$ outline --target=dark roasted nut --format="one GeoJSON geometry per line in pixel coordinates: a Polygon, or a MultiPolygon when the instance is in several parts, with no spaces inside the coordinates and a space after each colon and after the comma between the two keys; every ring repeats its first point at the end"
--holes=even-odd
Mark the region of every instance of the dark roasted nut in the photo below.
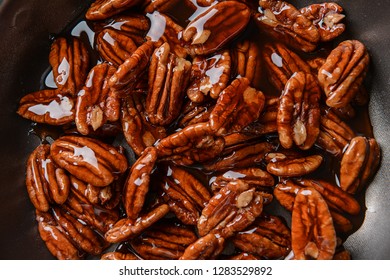
{"type": "Polygon", "coordinates": [[[300,12],[310,20],[311,20],[318,29],[320,36],[320,40],[323,42],[331,41],[343,33],[345,29],[345,25],[339,22],[346,16],[342,14],[343,8],[335,3],[323,3],[321,4],[313,4],[308,6],[301,9],[300,12]]]}
{"type": "Polygon", "coordinates": [[[276,39],[289,45],[295,48],[307,52],[315,51],[320,39],[320,35],[318,30],[315,26],[312,21],[307,18],[302,14],[292,5],[286,2],[278,0],[259,0],[259,12],[256,16],[257,25],[268,34],[276,39]]]}
{"type": "Polygon", "coordinates": [[[75,115],[75,107],[73,98],[68,94],[64,93],[60,90],[48,89],[28,94],[21,99],[17,112],[20,116],[38,123],[45,123],[51,125],[62,125],[73,122],[75,115]]]}
{"type": "Polygon", "coordinates": [[[180,1],[178,0],[145,0],[143,4],[144,12],[147,13],[151,13],[155,11],[164,12],[165,12],[175,5],[180,1]]]}
{"type": "Polygon", "coordinates": [[[85,15],[88,20],[100,20],[108,18],[121,12],[127,9],[135,6],[142,2],[141,0],[97,0],[92,3],[92,4],[88,10],[85,15]]]}
{"type": "Polygon", "coordinates": [[[193,59],[191,73],[190,84],[187,90],[187,95],[191,101],[198,103],[203,103],[208,95],[213,99],[217,99],[222,91],[226,88],[230,79],[231,58],[229,51],[225,50],[217,52],[214,56],[209,57],[197,56],[193,59]]]}
{"type": "Polygon", "coordinates": [[[85,86],[80,91],[77,96],[75,120],[77,130],[82,134],[87,136],[90,132],[90,126],[95,131],[107,122],[114,122],[119,119],[120,109],[120,100],[118,96],[112,92],[108,85],[109,78],[115,73],[116,69],[112,66],[106,63],[102,63],[93,67],[88,76],[85,86]]]}
{"type": "Polygon", "coordinates": [[[296,196],[292,213],[291,235],[292,241],[292,251],[293,249],[295,259],[332,259],[335,252],[337,241],[332,219],[327,204],[320,194],[315,189],[306,189],[304,188],[299,191],[296,196]]]}
{"type": "Polygon", "coordinates": [[[29,197],[35,208],[42,212],[45,212],[49,210],[49,204],[53,202],[54,203],[61,204],[65,202],[68,196],[70,188],[70,184],[68,176],[65,173],[63,169],[57,167],[49,155],[50,151],[50,144],[41,144],[30,155],[27,162],[26,181],[26,185],[29,197]]]}
{"type": "Polygon", "coordinates": [[[352,139],[341,160],[340,175],[340,187],[347,192],[353,194],[362,190],[366,185],[376,171],[379,165],[381,155],[380,148],[377,142],[374,138],[369,138],[358,136],[352,139]]]}
{"type": "Polygon", "coordinates": [[[89,55],[87,50],[83,43],[74,36],[69,42],[64,38],[60,37],[55,40],[52,45],[49,57],[49,61],[53,71],[54,80],[58,88],[63,92],[75,96],[83,86],[89,69],[89,55]]]}
{"type": "Polygon", "coordinates": [[[239,34],[247,25],[250,19],[250,9],[244,4],[233,1],[218,2],[200,14],[191,21],[184,30],[182,34],[182,40],[187,44],[188,52],[192,55],[201,55],[210,54],[222,48],[239,34]]]}
{"type": "Polygon", "coordinates": [[[348,40],[341,43],[330,53],[325,62],[318,72],[318,79],[327,97],[326,104],[330,107],[340,108],[348,105],[356,96],[365,78],[369,62],[369,55],[364,45],[360,42],[356,40],[348,40]]]}
{"type": "Polygon", "coordinates": [[[211,259],[215,259],[223,251],[225,244],[225,239],[218,234],[210,233],[200,238],[196,241],[187,247],[183,254],[179,259],[182,260],[194,260],[211,259]]]}
{"type": "Polygon", "coordinates": [[[272,174],[277,176],[288,177],[297,177],[309,174],[316,170],[321,164],[324,158],[320,155],[314,155],[303,157],[295,158],[283,157],[283,153],[280,157],[275,157],[275,159],[267,164],[267,171],[272,174]]]}
{"type": "Polygon", "coordinates": [[[50,154],[54,161],[60,166],[76,177],[86,182],[98,187],[103,187],[112,183],[117,175],[126,171],[128,166],[126,157],[122,154],[114,147],[95,139],[85,137],[71,136],[63,136],[54,141],[51,146],[50,154]]]}
{"type": "Polygon", "coordinates": [[[139,260],[140,258],[135,255],[136,254],[130,253],[113,252],[110,252],[106,253],[101,256],[101,260],[139,260]]]}
{"type": "Polygon", "coordinates": [[[320,130],[320,119],[321,115],[320,110],[320,106],[321,90],[314,75],[302,72],[295,72],[287,82],[284,90],[281,96],[277,116],[277,124],[279,139],[282,146],[287,149],[292,147],[294,142],[300,149],[305,150],[310,149],[316,141],[320,130]]]}
{"type": "Polygon", "coordinates": [[[266,215],[262,215],[251,225],[243,231],[240,232],[235,235],[232,240],[235,247],[247,253],[255,255],[262,258],[271,259],[281,259],[287,256],[291,248],[291,238],[290,229],[287,227],[282,219],[276,216],[266,215]]]}
{"type": "Polygon", "coordinates": [[[184,89],[187,87],[189,80],[189,75],[191,67],[191,63],[183,58],[180,58],[170,52],[170,47],[168,43],[165,43],[154,51],[149,69],[149,91],[146,99],[145,110],[151,123],[158,125],[168,125],[174,121],[179,116],[185,93],[184,89]]]}

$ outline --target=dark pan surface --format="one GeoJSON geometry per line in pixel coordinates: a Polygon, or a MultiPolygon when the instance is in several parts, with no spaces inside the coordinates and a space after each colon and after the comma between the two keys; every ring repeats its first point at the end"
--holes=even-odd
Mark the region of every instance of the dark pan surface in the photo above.
{"type": "MultiPolygon", "coordinates": [[[[0,108],[0,191],[0,259],[49,259],[53,258],[39,237],[34,216],[34,210],[28,198],[24,183],[26,158],[39,143],[39,139],[30,135],[31,122],[23,119],[16,114],[19,99],[24,95],[39,89],[42,74],[48,67],[48,55],[50,47],[49,36],[60,32],[82,13],[91,1],[67,0],[34,0],[0,1],[0,108]]],[[[389,98],[390,86],[390,20],[389,16],[390,0],[374,1],[355,0],[353,1],[335,1],[345,8],[347,17],[347,33],[344,37],[361,40],[368,48],[372,58],[369,88],[371,94],[370,111],[375,136],[382,149],[382,160],[381,167],[366,193],[366,209],[365,219],[361,228],[346,240],[346,247],[351,250],[354,259],[390,259],[390,177],[389,173],[390,155],[390,102],[389,98]]],[[[307,4],[320,1],[290,1],[299,3],[298,8],[307,4]]]]}

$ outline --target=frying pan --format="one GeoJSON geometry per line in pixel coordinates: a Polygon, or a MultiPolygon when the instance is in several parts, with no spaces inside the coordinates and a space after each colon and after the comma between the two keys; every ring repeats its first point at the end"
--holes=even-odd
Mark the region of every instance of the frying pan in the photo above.
{"type": "MultiPolygon", "coordinates": [[[[28,156],[39,143],[39,138],[28,133],[32,127],[31,122],[20,117],[16,113],[19,100],[23,95],[40,89],[42,74],[49,68],[48,59],[51,34],[57,34],[63,30],[82,14],[92,1],[68,0],[0,0],[0,170],[0,259],[18,260],[53,259],[38,233],[33,207],[28,198],[25,186],[25,163],[28,156]]],[[[390,259],[390,177],[389,173],[390,155],[390,102],[389,98],[390,86],[390,19],[388,15],[390,8],[390,0],[370,1],[360,0],[348,1],[337,1],[346,11],[347,32],[343,37],[361,40],[367,47],[371,55],[369,92],[371,96],[369,107],[374,134],[382,149],[382,160],[380,168],[365,194],[365,216],[361,227],[346,240],[345,247],[350,250],[354,259],[390,259]]],[[[319,3],[323,1],[289,1],[300,8],[309,3],[319,3]]]]}

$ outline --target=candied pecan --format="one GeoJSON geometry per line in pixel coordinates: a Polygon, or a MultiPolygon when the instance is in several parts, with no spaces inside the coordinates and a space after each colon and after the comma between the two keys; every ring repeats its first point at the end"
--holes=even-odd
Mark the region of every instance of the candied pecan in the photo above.
{"type": "Polygon", "coordinates": [[[184,128],[184,127],[198,123],[207,122],[209,121],[209,117],[214,106],[213,102],[208,102],[199,104],[195,102],[189,101],[183,106],[182,111],[182,115],[181,115],[178,123],[178,127],[184,128]]]}
{"type": "Polygon", "coordinates": [[[381,156],[380,148],[377,142],[374,138],[367,138],[362,136],[358,136],[353,138],[345,151],[341,160],[340,173],[340,187],[347,192],[353,194],[362,190],[362,189],[377,170],[380,160],[380,154],[381,156]]]}
{"type": "Polygon", "coordinates": [[[245,253],[239,253],[239,254],[231,256],[229,259],[230,260],[258,260],[259,258],[251,254],[245,253]]]}
{"type": "Polygon", "coordinates": [[[53,71],[54,80],[58,88],[67,93],[73,96],[75,96],[84,84],[89,68],[89,55],[87,50],[83,43],[77,38],[73,37],[69,43],[66,38],[59,37],[52,43],[49,57],[49,61],[53,71]]]}
{"type": "Polygon", "coordinates": [[[224,47],[228,43],[232,41],[247,25],[250,19],[250,9],[244,4],[232,1],[227,1],[225,2],[219,2],[211,6],[205,11],[195,17],[187,26],[182,33],[182,39],[187,46],[188,52],[192,55],[201,55],[210,54],[224,47]]]}
{"type": "Polygon", "coordinates": [[[223,251],[225,244],[225,239],[218,234],[210,233],[200,238],[196,241],[187,247],[183,254],[178,260],[194,260],[211,259],[215,259],[223,251]]]}
{"type": "Polygon", "coordinates": [[[84,87],[77,95],[75,121],[77,129],[81,134],[86,135],[90,134],[90,126],[95,131],[107,122],[114,122],[119,119],[120,109],[120,101],[118,96],[112,92],[108,85],[109,78],[115,73],[116,69],[105,62],[97,65],[91,69],[84,87]]]}
{"type": "Polygon", "coordinates": [[[296,158],[288,158],[290,157],[282,158],[275,158],[275,160],[267,164],[267,171],[272,174],[277,176],[288,177],[297,177],[309,174],[316,170],[321,164],[324,158],[320,155],[313,155],[309,156],[296,158]]]}
{"type": "Polygon", "coordinates": [[[295,259],[332,259],[335,252],[337,242],[336,239],[336,235],[331,216],[327,204],[320,194],[316,190],[303,188],[296,194],[292,215],[291,233],[292,247],[295,259]]]}
{"type": "Polygon", "coordinates": [[[145,13],[151,13],[155,11],[164,12],[165,12],[175,5],[180,1],[178,0],[145,0],[143,4],[144,12],[145,13]]]}
{"type": "Polygon", "coordinates": [[[103,260],[139,260],[140,258],[135,255],[136,254],[130,253],[112,252],[108,252],[104,254],[103,254],[100,259],[103,260]]]}
{"type": "Polygon", "coordinates": [[[324,91],[327,98],[325,103],[330,107],[338,108],[343,107],[350,103],[356,96],[363,82],[363,80],[367,72],[369,61],[369,55],[364,45],[360,42],[356,40],[348,40],[342,42],[330,53],[325,62],[318,72],[318,79],[324,91]]]}
{"type": "Polygon", "coordinates": [[[193,59],[191,73],[190,84],[187,89],[187,95],[191,101],[198,103],[204,102],[207,95],[214,99],[218,98],[222,90],[224,90],[228,84],[230,77],[231,58],[228,50],[222,50],[210,57],[197,56],[193,59]]]}
{"type": "Polygon", "coordinates": [[[30,155],[27,162],[26,181],[26,185],[29,197],[35,208],[40,211],[45,212],[49,210],[49,204],[53,202],[60,204],[64,203],[68,196],[70,188],[70,184],[68,176],[65,173],[63,169],[57,167],[50,156],[50,144],[40,144],[30,155]]]}
{"type": "Polygon", "coordinates": [[[294,142],[301,150],[309,150],[315,143],[319,133],[320,121],[321,114],[320,111],[320,106],[321,90],[316,80],[315,76],[309,73],[299,72],[295,72],[287,82],[284,90],[281,96],[277,116],[277,126],[280,143],[285,148],[291,148],[294,142]]]}
{"type": "Polygon", "coordinates": [[[158,48],[153,53],[149,69],[149,91],[146,99],[145,110],[150,121],[152,123],[156,125],[168,125],[179,116],[181,107],[183,100],[184,90],[187,86],[189,81],[189,75],[191,67],[191,63],[183,58],[180,58],[170,52],[170,47],[168,43],[165,43],[158,48]]]}
{"type": "Polygon", "coordinates": [[[91,5],[86,13],[85,17],[89,20],[100,20],[108,18],[121,12],[132,7],[136,6],[142,2],[141,0],[95,0],[91,5]]]}
{"type": "Polygon", "coordinates": [[[326,59],[327,58],[319,57],[316,57],[306,60],[306,62],[311,68],[314,72],[314,73],[318,73],[318,71],[322,66],[325,63],[326,59]]]}
{"type": "Polygon", "coordinates": [[[128,166],[126,157],[114,147],[99,140],[85,137],[73,136],[62,136],[53,142],[50,149],[50,154],[54,161],[60,166],[76,177],[86,182],[98,187],[103,187],[112,183],[117,175],[126,171],[128,166]]]}
{"type": "Polygon", "coordinates": [[[265,101],[265,97],[263,93],[249,86],[249,80],[246,78],[237,78],[227,87],[223,90],[217,100],[217,102],[210,115],[210,126],[216,135],[222,135],[229,131],[232,132],[240,131],[248,125],[259,118],[260,114],[264,107],[265,101]]]}
{"type": "Polygon", "coordinates": [[[255,255],[262,258],[271,259],[281,259],[287,256],[291,248],[291,238],[290,229],[286,226],[284,222],[280,217],[269,215],[262,215],[251,225],[243,231],[238,232],[233,238],[232,240],[235,247],[247,253],[255,255]]]}
{"type": "Polygon", "coordinates": [[[62,125],[70,123],[74,120],[75,116],[74,100],[72,96],[57,89],[48,89],[36,92],[25,95],[20,101],[17,113],[24,118],[31,120],[38,123],[43,123],[51,125],[62,125]]]}
{"type": "Polygon", "coordinates": [[[343,8],[335,3],[324,3],[320,4],[313,4],[303,8],[299,11],[307,18],[313,22],[318,29],[321,41],[324,42],[330,41],[334,39],[343,33],[345,29],[345,25],[340,22],[344,19],[345,15],[342,14],[343,8]]]}

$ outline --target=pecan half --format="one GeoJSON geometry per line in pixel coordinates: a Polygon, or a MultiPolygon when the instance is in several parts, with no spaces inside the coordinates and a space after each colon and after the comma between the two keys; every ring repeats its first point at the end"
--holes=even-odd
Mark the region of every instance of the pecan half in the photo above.
{"type": "Polygon", "coordinates": [[[100,259],[103,260],[139,260],[140,258],[135,255],[136,254],[130,253],[112,252],[108,252],[104,254],[103,254],[100,259]]]}
{"type": "Polygon", "coordinates": [[[220,254],[221,254],[225,246],[225,239],[218,234],[210,233],[200,238],[196,241],[187,247],[183,254],[178,260],[195,260],[214,259],[220,254]]]}
{"type": "Polygon", "coordinates": [[[258,260],[259,258],[251,254],[245,253],[240,253],[236,255],[230,257],[229,260],[258,260]]]}
{"type": "Polygon", "coordinates": [[[304,157],[292,158],[286,156],[282,153],[275,153],[276,157],[272,161],[267,164],[267,171],[272,174],[277,176],[288,177],[297,177],[309,174],[316,170],[321,164],[324,158],[320,155],[312,155],[304,157]]]}
{"type": "Polygon", "coordinates": [[[277,116],[277,125],[280,144],[285,148],[291,148],[294,144],[304,151],[310,149],[316,141],[320,130],[320,106],[321,90],[314,75],[302,72],[295,72],[287,82],[284,90],[281,96],[277,116]]]}
{"type": "Polygon", "coordinates": [[[337,245],[336,235],[332,219],[327,204],[320,194],[316,190],[303,188],[298,192],[296,196],[292,213],[291,236],[293,250],[295,259],[332,259],[337,245]]]}
{"type": "Polygon", "coordinates": [[[150,13],[155,11],[164,12],[168,10],[178,3],[180,1],[178,0],[145,0],[143,4],[144,12],[146,13],[150,13]]]}
{"type": "Polygon", "coordinates": [[[345,106],[351,102],[356,96],[367,72],[369,61],[369,55],[364,45],[360,42],[356,40],[348,40],[343,42],[342,42],[330,53],[325,62],[318,72],[318,79],[327,97],[326,104],[330,107],[340,108],[345,106]]]}
{"type": "Polygon", "coordinates": [[[85,137],[73,136],[63,136],[53,142],[50,149],[50,154],[54,161],[60,166],[76,177],[86,182],[98,187],[103,187],[108,185],[113,182],[117,175],[126,171],[128,166],[126,157],[114,147],[95,139],[85,137]]]}
{"type": "Polygon", "coordinates": [[[88,20],[100,20],[108,18],[121,12],[127,9],[135,6],[142,2],[141,0],[97,0],[93,2],[88,10],[85,15],[88,20]]]}

